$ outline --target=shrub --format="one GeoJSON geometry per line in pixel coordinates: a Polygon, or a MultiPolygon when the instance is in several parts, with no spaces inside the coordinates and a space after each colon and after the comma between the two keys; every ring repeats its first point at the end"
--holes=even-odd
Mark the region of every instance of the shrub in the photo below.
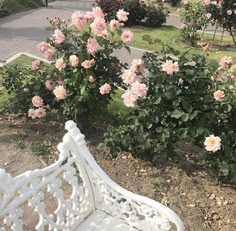
{"type": "Polygon", "coordinates": [[[119,151],[119,149],[127,151],[131,151],[146,158],[152,159],[155,155],[162,154],[169,156],[173,155],[173,146],[177,141],[184,140],[191,142],[195,140],[201,141],[208,133],[208,125],[216,117],[212,103],[214,100],[209,93],[210,89],[213,85],[210,72],[205,57],[201,55],[194,55],[188,59],[186,55],[167,47],[161,52],[155,54],[151,53],[146,53],[143,58],[149,75],[142,77],[142,80],[149,88],[146,98],[137,100],[137,108],[131,113],[130,117],[124,125],[118,128],[112,129],[105,135],[105,143],[110,147],[112,151],[119,151]]]}
{"type": "Polygon", "coordinates": [[[105,14],[105,17],[106,21],[111,21],[109,20],[115,19],[116,15],[116,12],[120,9],[124,8],[124,0],[95,0],[96,5],[100,7],[105,14]]]}
{"type": "Polygon", "coordinates": [[[157,8],[153,6],[148,6],[146,10],[145,25],[151,27],[159,27],[166,22],[166,17],[168,13],[166,12],[164,12],[163,8],[157,8]]]}
{"type": "Polygon", "coordinates": [[[180,5],[178,4],[182,1],[180,0],[171,0],[169,1],[171,5],[171,6],[175,6],[180,5]]]}
{"type": "MultiPolygon", "coordinates": [[[[111,95],[117,88],[121,82],[120,76],[121,70],[126,64],[121,63],[118,58],[112,55],[114,50],[124,47],[128,49],[127,44],[133,40],[133,35],[131,31],[127,30],[122,31],[121,27],[126,19],[126,12],[122,11],[119,17],[121,21],[112,21],[108,26],[105,22],[103,13],[99,7],[93,9],[93,12],[88,12],[84,13],[77,11],[72,16],[72,22],[75,28],[72,30],[65,21],[58,18],[54,18],[50,19],[51,26],[54,30],[53,35],[45,41],[37,45],[37,49],[44,53],[46,59],[53,62],[49,72],[49,69],[36,60],[32,64],[32,69],[29,73],[35,78],[29,78],[33,82],[29,87],[24,85],[27,80],[24,76],[20,76],[19,84],[15,80],[10,82],[16,92],[21,91],[25,87],[30,88],[29,99],[22,104],[28,104],[29,112],[29,116],[33,118],[40,118],[46,115],[45,111],[56,106],[66,117],[89,124],[91,119],[104,112],[108,103],[111,99],[111,95]],[[33,87],[36,86],[43,84],[46,91],[53,95],[53,101],[49,102],[44,97],[44,93],[33,87]],[[37,112],[43,113],[38,116],[33,113],[37,112]],[[41,111],[35,111],[40,108],[41,111]]],[[[7,82],[8,76],[12,76],[17,79],[15,75],[18,66],[13,74],[6,73],[4,82],[7,82]]],[[[28,73],[28,69],[22,71],[22,74],[24,71],[28,73]]]]}
{"type": "Polygon", "coordinates": [[[143,4],[138,0],[126,0],[124,6],[125,11],[129,12],[129,18],[127,22],[126,21],[126,25],[130,26],[135,25],[136,25],[140,24],[143,19],[145,18],[146,14],[146,6],[143,4]]]}
{"type": "Polygon", "coordinates": [[[204,0],[206,11],[210,16],[211,21],[213,25],[220,26],[224,28],[225,30],[229,32],[231,36],[234,43],[235,45],[236,43],[236,35],[235,37],[236,31],[236,17],[235,10],[236,10],[235,6],[235,2],[234,0],[230,0],[218,1],[219,2],[208,0],[204,0]]]}
{"type": "Polygon", "coordinates": [[[195,45],[195,44],[197,37],[197,30],[202,30],[204,25],[208,22],[209,19],[206,16],[206,12],[202,2],[198,0],[194,0],[192,1],[188,1],[184,6],[184,10],[181,15],[181,19],[182,23],[181,27],[183,36],[192,44],[190,45],[195,45]]]}

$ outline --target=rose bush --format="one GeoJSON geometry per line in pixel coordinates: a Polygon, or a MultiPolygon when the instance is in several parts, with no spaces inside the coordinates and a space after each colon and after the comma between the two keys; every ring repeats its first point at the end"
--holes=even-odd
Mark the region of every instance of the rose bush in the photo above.
{"type": "MultiPolygon", "coordinates": [[[[123,22],[127,20],[127,13],[123,10],[117,11],[117,19],[112,21],[107,24],[104,18],[104,14],[100,8],[96,6],[92,12],[81,12],[77,11],[73,13],[71,18],[74,28],[69,28],[67,22],[58,18],[49,19],[51,26],[54,31],[51,37],[37,45],[38,51],[42,52],[47,60],[51,62],[51,71],[47,73],[47,68],[38,61],[33,61],[31,73],[36,75],[41,84],[45,85],[45,90],[51,95],[50,100],[56,102],[57,108],[60,111],[68,118],[81,121],[84,119],[88,123],[91,118],[105,111],[107,105],[111,99],[111,95],[121,83],[120,75],[122,70],[127,65],[120,62],[118,58],[112,55],[114,50],[124,47],[130,49],[126,46],[134,40],[133,35],[131,31],[127,30],[122,31],[123,22]]],[[[30,96],[38,96],[42,98],[44,103],[40,107],[54,108],[54,105],[49,103],[44,96],[44,92],[34,92],[34,89],[29,88],[30,96]]],[[[39,108],[33,103],[29,112],[29,117],[36,118],[33,113],[39,108]]],[[[23,84],[21,85],[16,88],[22,88],[23,84]]],[[[27,102],[31,101],[30,98],[27,102]]]]}
{"type": "Polygon", "coordinates": [[[221,66],[216,70],[214,62],[210,62],[206,59],[206,55],[181,53],[169,47],[164,47],[162,51],[154,54],[150,53],[144,54],[143,59],[144,65],[147,69],[144,75],[140,73],[138,79],[143,83],[135,84],[136,75],[132,75],[130,70],[124,72],[122,76],[124,82],[130,86],[122,97],[126,106],[135,108],[134,109],[120,127],[111,127],[105,135],[104,144],[109,147],[114,154],[120,151],[128,151],[141,157],[153,160],[158,155],[164,155],[168,158],[172,156],[175,152],[174,146],[178,142],[186,142],[196,144],[205,148],[210,153],[206,155],[206,162],[209,166],[214,167],[221,179],[236,183],[235,175],[236,171],[235,153],[236,151],[236,128],[235,124],[236,108],[236,99],[235,68],[230,57],[223,57],[219,64],[221,66]],[[140,93],[143,97],[138,97],[140,93]]]}

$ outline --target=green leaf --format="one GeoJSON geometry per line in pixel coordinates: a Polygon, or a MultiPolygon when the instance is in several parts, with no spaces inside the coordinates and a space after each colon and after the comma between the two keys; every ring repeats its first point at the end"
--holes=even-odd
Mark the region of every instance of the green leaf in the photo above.
{"type": "Polygon", "coordinates": [[[178,110],[174,111],[174,113],[172,115],[172,117],[178,119],[182,117],[185,113],[185,112],[178,110]]]}
{"type": "Polygon", "coordinates": [[[153,44],[153,38],[152,40],[151,36],[146,34],[147,35],[143,35],[142,38],[142,40],[147,41],[149,44],[153,44]]]}
{"type": "Polygon", "coordinates": [[[220,165],[219,173],[221,177],[222,176],[227,177],[229,175],[229,171],[230,167],[228,163],[224,162],[220,165]]]}

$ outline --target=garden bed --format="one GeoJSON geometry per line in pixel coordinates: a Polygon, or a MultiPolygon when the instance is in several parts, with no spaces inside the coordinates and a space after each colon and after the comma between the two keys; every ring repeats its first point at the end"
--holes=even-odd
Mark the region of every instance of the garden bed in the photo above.
{"type": "MultiPolygon", "coordinates": [[[[210,230],[229,231],[236,230],[236,207],[235,203],[236,199],[235,189],[231,186],[227,185],[220,185],[214,178],[212,173],[204,168],[201,164],[202,157],[205,155],[205,151],[190,145],[182,145],[177,147],[177,156],[175,163],[169,162],[165,162],[160,159],[156,160],[158,164],[155,167],[151,162],[133,158],[131,154],[127,153],[123,153],[116,159],[112,159],[108,151],[104,149],[100,150],[96,148],[96,141],[95,136],[101,135],[99,131],[93,131],[93,136],[87,134],[86,141],[92,140],[93,142],[89,144],[91,152],[94,156],[102,168],[118,183],[129,190],[154,199],[168,206],[176,212],[182,219],[186,227],[186,231],[205,231],[210,230]]],[[[64,133],[63,122],[41,120],[25,123],[21,117],[6,115],[2,115],[0,121],[1,131],[0,138],[2,159],[0,168],[5,168],[14,175],[18,174],[28,169],[41,168],[45,166],[43,162],[50,164],[57,158],[56,145],[61,139],[64,133]],[[24,156],[24,163],[22,159],[12,162],[12,157],[17,155],[24,156]],[[37,157],[38,156],[44,161],[39,161],[37,157]],[[24,164],[24,167],[20,166],[24,164]]]]}

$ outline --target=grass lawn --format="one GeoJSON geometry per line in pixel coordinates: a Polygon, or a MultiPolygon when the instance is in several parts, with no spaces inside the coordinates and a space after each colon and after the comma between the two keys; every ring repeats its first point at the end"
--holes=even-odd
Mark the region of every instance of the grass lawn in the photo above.
{"type": "MultiPolygon", "coordinates": [[[[149,35],[153,40],[157,39],[161,40],[166,43],[167,43],[174,48],[179,50],[183,52],[184,51],[189,48],[191,48],[191,53],[203,53],[202,48],[195,47],[191,47],[184,43],[180,33],[179,29],[172,26],[163,26],[160,28],[149,28],[138,26],[130,28],[134,33],[135,40],[132,46],[139,48],[145,49],[151,51],[158,51],[161,47],[161,43],[156,43],[150,44],[142,39],[144,35],[149,35]]],[[[236,60],[236,47],[232,48],[228,50],[222,50],[225,48],[223,47],[220,49],[212,48],[210,51],[210,57],[208,58],[218,61],[221,57],[226,56],[232,56],[233,59],[236,60]]],[[[207,34],[205,32],[202,43],[213,42],[213,35],[207,34]]],[[[232,45],[232,39],[228,36],[224,36],[222,45],[227,45],[232,45]]],[[[221,36],[216,36],[214,42],[220,44],[221,36]]]]}

